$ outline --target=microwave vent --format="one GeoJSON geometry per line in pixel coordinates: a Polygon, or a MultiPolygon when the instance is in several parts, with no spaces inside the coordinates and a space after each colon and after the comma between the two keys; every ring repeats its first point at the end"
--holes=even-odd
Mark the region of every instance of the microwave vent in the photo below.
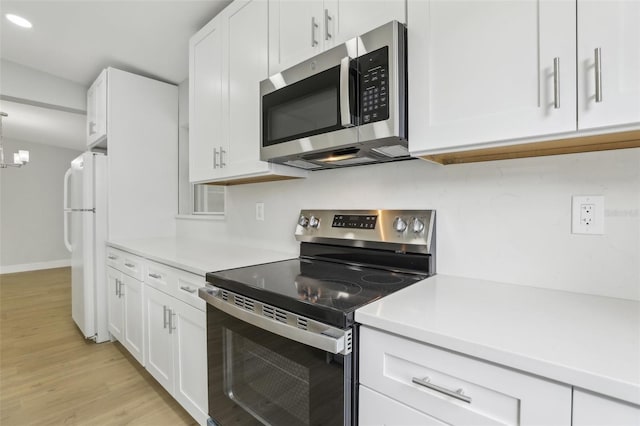
{"type": "Polygon", "coordinates": [[[283,163],[284,164],[290,166],[309,170],[310,169],[315,169],[320,168],[323,166],[302,160],[291,160],[283,163]]]}
{"type": "Polygon", "coordinates": [[[338,166],[345,166],[352,165],[369,163],[378,161],[379,160],[373,158],[367,157],[354,157],[356,158],[351,158],[343,160],[333,161],[330,164],[338,166]]]}
{"type": "Polygon", "coordinates": [[[385,155],[385,156],[394,158],[399,157],[405,157],[410,155],[408,150],[405,146],[399,145],[393,145],[391,146],[386,146],[382,147],[372,148],[372,152],[373,151],[379,154],[385,155]]]}

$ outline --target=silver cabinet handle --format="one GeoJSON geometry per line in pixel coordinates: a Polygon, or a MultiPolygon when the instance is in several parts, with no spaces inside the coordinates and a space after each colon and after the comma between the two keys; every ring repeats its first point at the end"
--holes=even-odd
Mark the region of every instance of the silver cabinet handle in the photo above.
{"type": "Polygon", "coordinates": [[[467,403],[471,403],[472,398],[463,394],[463,389],[461,388],[454,391],[445,388],[434,384],[430,382],[430,378],[426,377],[422,379],[416,377],[412,377],[412,382],[421,386],[431,389],[462,401],[467,403]]]}
{"type": "Polygon", "coordinates": [[[117,279],[115,279],[115,295],[119,297],[119,280],[117,279]]]}
{"type": "Polygon", "coordinates": [[[166,305],[163,305],[163,328],[166,329],[167,327],[168,320],[167,319],[167,312],[168,310],[166,305]]]}
{"type": "Polygon", "coordinates": [[[318,26],[316,22],[315,21],[315,17],[312,17],[311,20],[311,47],[315,47],[318,43],[318,42],[315,38],[315,30],[318,26]]]}
{"type": "Polygon", "coordinates": [[[215,170],[218,166],[218,150],[219,149],[215,148],[213,150],[213,167],[215,170]]]}
{"type": "Polygon", "coordinates": [[[598,103],[602,102],[602,82],[601,65],[602,61],[601,56],[601,48],[599,47],[594,49],[595,61],[595,101],[598,103]]]}
{"type": "Polygon", "coordinates": [[[158,279],[162,278],[163,277],[159,274],[153,273],[149,273],[148,275],[153,278],[158,279]]]}
{"type": "Polygon", "coordinates": [[[135,266],[135,264],[131,263],[125,263],[125,266],[129,267],[130,268],[136,267],[135,266]]]}
{"type": "Polygon", "coordinates": [[[91,121],[89,124],[89,134],[92,135],[96,133],[96,131],[94,129],[96,125],[96,123],[91,121]]]}
{"type": "Polygon", "coordinates": [[[554,61],[554,73],[553,71],[554,79],[554,108],[559,110],[560,106],[560,58],[555,56],[554,61]]]}
{"type": "Polygon", "coordinates": [[[111,255],[110,256],[109,254],[108,259],[112,260],[116,260],[117,258],[117,256],[111,255]]]}
{"type": "Polygon", "coordinates": [[[349,93],[349,77],[350,57],[348,56],[342,58],[340,64],[340,88],[339,86],[340,101],[341,125],[344,127],[352,127],[350,104],[349,93]]]}
{"type": "Polygon", "coordinates": [[[224,161],[224,156],[226,153],[226,152],[221,146],[220,151],[220,168],[224,168],[226,165],[224,161]]]}
{"type": "Polygon", "coordinates": [[[329,21],[332,19],[327,8],[324,11],[324,20],[325,38],[323,39],[328,40],[332,38],[332,37],[329,31],[329,21]]]}
{"type": "Polygon", "coordinates": [[[197,290],[186,286],[180,286],[181,290],[183,290],[193,294],[194,292],[195,294],[197,290]]]}
{"type": "Polygon", "coordinates": [[[170,309],[167,309],[167,310],[169,314],[169,319],[168,323],[169,327],[169,334],[172,334],[172,331],[176,329],[173,318],[176,316],[174,315],[176,315],[174,311],[170,309]]]}

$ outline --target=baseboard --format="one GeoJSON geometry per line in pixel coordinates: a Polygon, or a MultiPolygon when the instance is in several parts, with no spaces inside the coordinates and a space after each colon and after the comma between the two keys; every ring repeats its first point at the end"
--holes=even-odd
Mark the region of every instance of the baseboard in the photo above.
{"type": "Polygon", "coordinates": [[[0,266],[0,274],[4,274],[13,273],[23,272],[46,269],[58,268],[63,267],[67,267],[71,265],[71,259],[63,259],[61,260],[24,264],[10,265],[4,266],[0,266]]]}

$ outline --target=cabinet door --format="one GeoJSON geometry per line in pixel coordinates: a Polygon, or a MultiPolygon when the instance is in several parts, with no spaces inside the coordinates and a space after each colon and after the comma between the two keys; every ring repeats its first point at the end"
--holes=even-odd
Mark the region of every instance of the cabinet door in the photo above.
{"type": "Polygon", "coordinates": [[[406,23],[406,0],[387,0],[383,1],[373,0],[358,1],[348,0],[326,0],[324,4],[323,22],[325,29],[322,34],[324,39],[325,49],[344,42],[385,24],[392,20],[396,20],[402,23],[406,23]]]}
{"type": "Polygon", "coordinates": [[[107,267],[108,311],[108,327],[109,331],[115,339],[121,342],[123,341],[123,324],[124,320],[123,303],[120,290],[120,285],[122,278],[122,274],[118,271],[111,267],[107,267]]]}
{"type": "Polygon", "coordinates": [[[260,101],[259,82],[268,77],[268,4],[261,0],[234,2],[226,11],[228,37],[225,52],[224,63],[227,67],[225,74],[228,78],[228,97],[225,109],[227,128],[234,130],[230,136],[229,151],[223,158],[229,175],[240,175],[245,173],[256,172],[267,168],[267,163],[259,161],[260,131],[260,101]]]}
{"type": "Polygon", "coordinates": [[[87,145],[89,146],[106,137],[107,127],[107,71],[104,69],[98,77],[90,87],[87,93],[87,145]]]}
{"type": "Polygon", "coordinates": [[[574,389],[573,394],[573,415],[572,426],[600,426],[604,425],[615,426],[635,426],[640,425],[640,406],[634,405],[621,401],[609,398],[578,389],[574,389]]]}
{"type": "Polygon", "coordinates": [[[175,301],[172,310],[172,325],[175,329],[173,334],[174,344],[175,398],[200,424],[204,424],[208,416],[207,375],[206,317],[205,311],[199,310],[180,301],[175,301]]]}
{"type": "Polygon", "coordinates": [[[640,122],[640,1],[608,1],[578,0],[577,21],[578,37],[578,129],[585,129],[640,122]]]}
{"type": "Polygon", "coordinates": [[[224,30],[222,26],[224,20],[220,17],[213,20],[190,39],[189,120],[190,124],[189,135],[189,167],[190,181],[198,181],[210,177],[214,171],[218,170],[220,150],[227,140],[226,129],[223,125],[223,100],[225,96],[225,83],[223,73],[223,46],[224,30]]]}
{"type": "Polygon", "coordinates": [[[147,352],[146,361],[146,368],[155,379],[169,392],[173,394],[174,388],[173,358],[172,337],[171,330],[169,326],[169,318],[171,311],[172,298],[166,294],[146,285],[144,297],[145,303],[144,307],[146,331],[145,335],[147,352]]]}
{"type": "MultiPolygon", "coordinates": [[[[304,60],[322,51],[324,43],[324,17],[323,2],[319,0],[300,1],[296,0],[269,0],[269,30],[268,34],[269,46],[269,75],[275,74],[304,60]]],[[[257,43],[261,42],[260,38],[250,40],[257,43]]]]}
{"type": "Polygon", "coordinates": [[[358,405],[359,417],[359,423],[361,426],[404,425],[409,425],[416,426],[420,425],[431,426],[445,426],[446,424],[435,419],[421,412],[361,385],[359,388],[359,401],[358,405]]]}
{"type": "Polygon", "coordinates": [[[500,141],[576,130],[575,61],[575,2],[564,0],[554,1],[530,0],[514,1],[484,0],[478,1],[408,0],[408,58],[410,149],[417,156],[423,151],[500,141]]]}
{"type": "Polygon", "coordinates": [[[124,283],[122,287],[124,304],[124,339],[122,343],[137,360],[144,366],[144,340],[143,336],[144,326],[144,319],[143,310],[144,306],[143,295],[143,283],[127,275],[122,275],[122,279],[124,283]]]}

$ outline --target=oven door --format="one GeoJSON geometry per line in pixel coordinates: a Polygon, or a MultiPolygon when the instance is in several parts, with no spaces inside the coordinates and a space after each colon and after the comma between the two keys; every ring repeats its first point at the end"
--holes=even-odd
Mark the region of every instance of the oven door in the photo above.
{"type": "Polygon", "coordinates": [[[352,425],[352,398],[354,384],[352,380],[352,354],[346,355],[337,354],[289,339],[237,318],[207,303],[207,342],[209,415],[215,424],[224,425],[266,424],[271,425],[352,425]]]}
{"type": "Polygon", "coordinates": [[[275,75],[260,83],[261,97],[261,160],[272,160],[283,157],[356,145],[358,141],[357,125],[359,112],[358,101],[359,82],[357,68],[357,43],[355,39],[331,49],[315,57],[275,75]]]}

